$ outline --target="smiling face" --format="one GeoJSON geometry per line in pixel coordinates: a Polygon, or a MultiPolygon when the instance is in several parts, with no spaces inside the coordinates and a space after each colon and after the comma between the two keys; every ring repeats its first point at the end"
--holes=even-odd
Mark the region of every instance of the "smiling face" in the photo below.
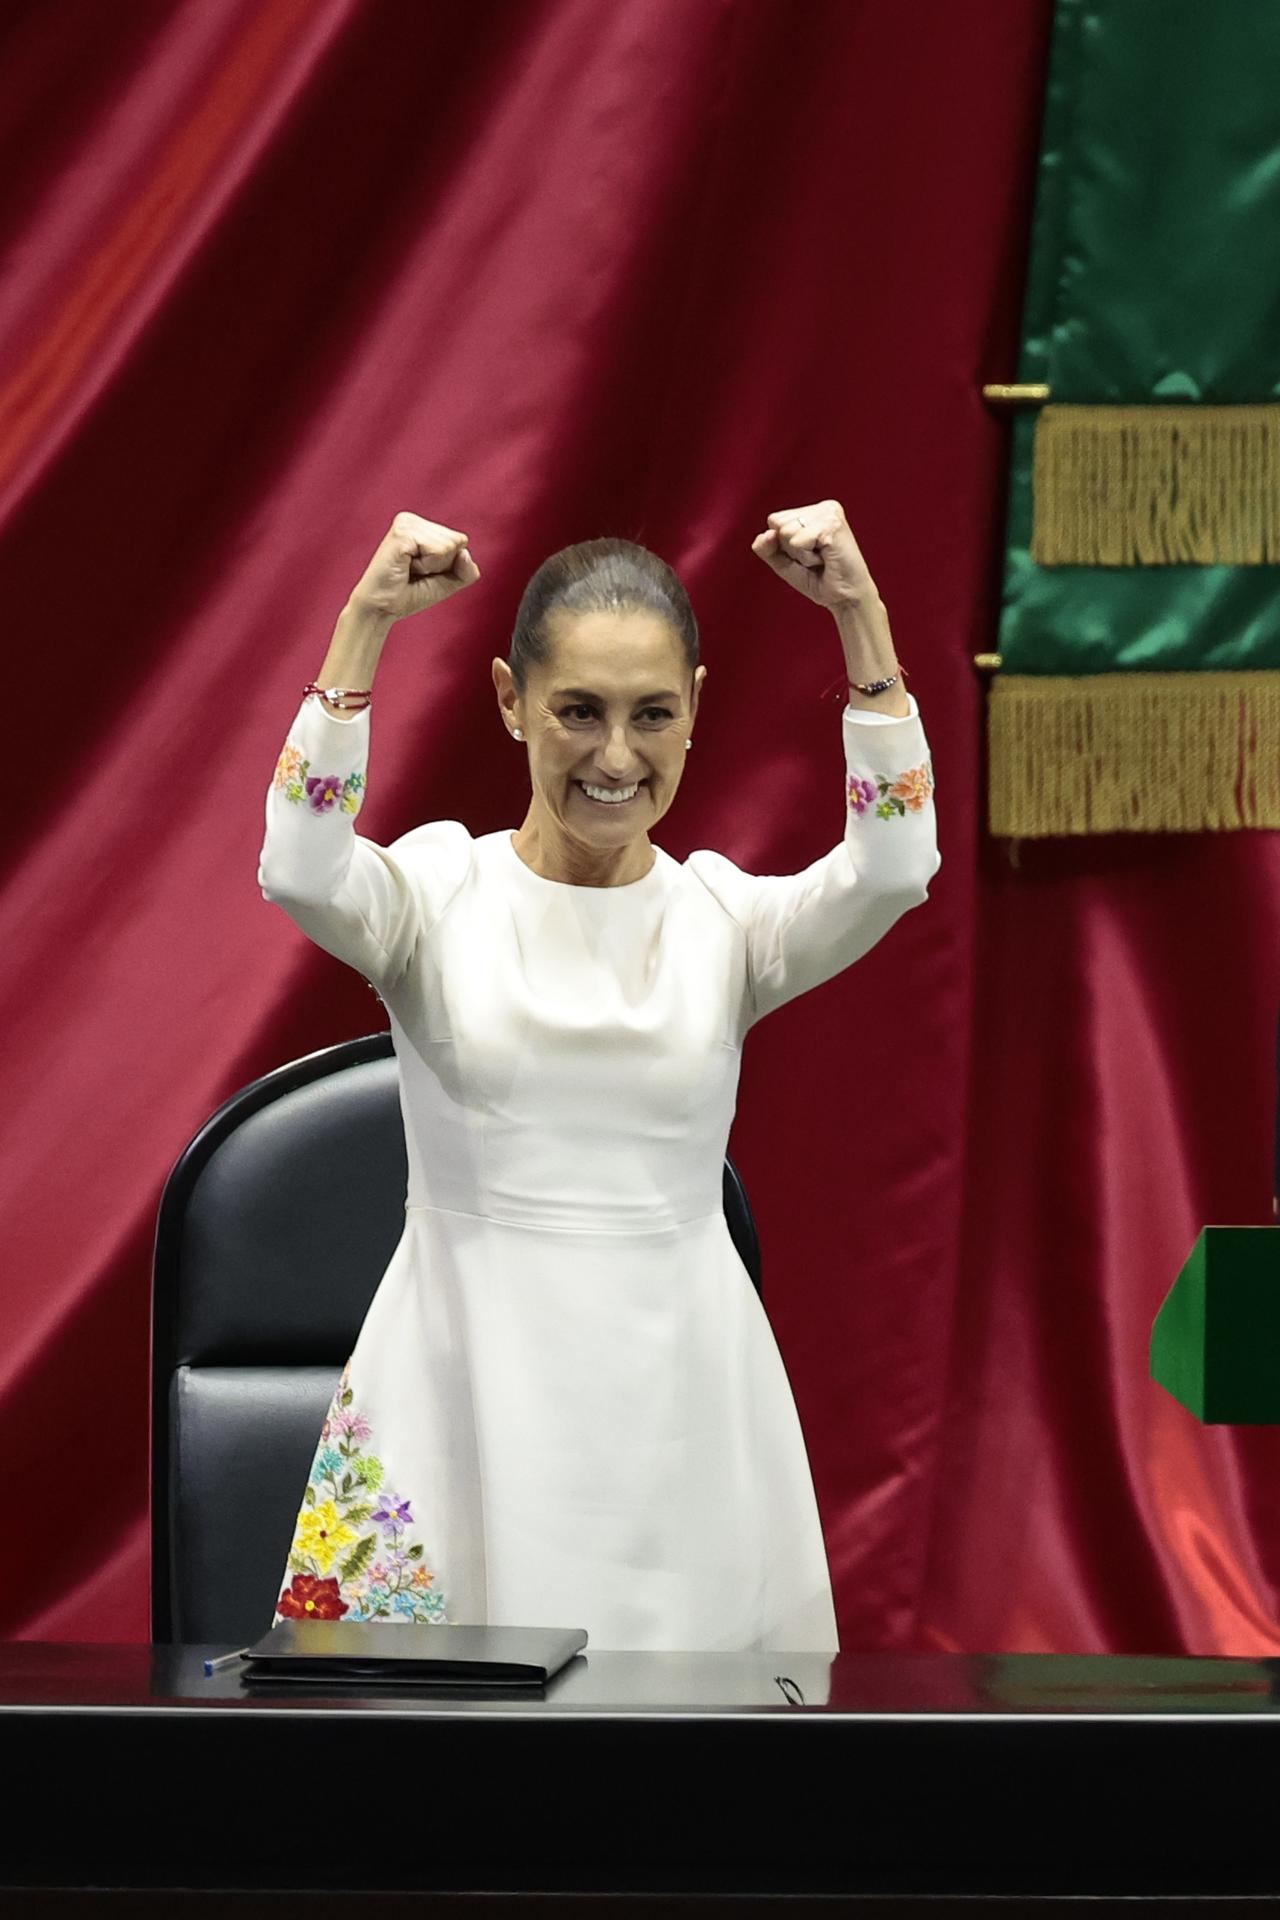
{"type": "Polygon", "coordinates": [[[523,695],[516,692],[506,661],[494,660],[494,679],[505,721],[525,734],[532,790],[529,814],[516,836],[516,848],[539,872],[589,884],[622,884],[643,874],[651,863],[647,833],[671,806],[682,775],[705,667],[690,672],[679,637],[667,622],[647,611],[566,615],[562,609],[551,617],[549,659],[530,670],[523,695]]]}

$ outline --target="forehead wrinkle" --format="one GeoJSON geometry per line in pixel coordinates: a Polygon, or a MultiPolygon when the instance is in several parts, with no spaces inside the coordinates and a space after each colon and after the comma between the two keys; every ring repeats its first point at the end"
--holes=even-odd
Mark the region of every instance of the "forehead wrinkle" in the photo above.
{"type": "MultiPolygon", "coordinates": [[[[550,697],[554,699],[565,698],[576,698],[590,700],[599,700],[603,696],[588,689],[579,687],[555,688],[550,697]]],[[[634,703],[661,700],[677,700],[682,697],[677,690],[666,689],[632,696],[634,703]]]]}
{"type": "Polygon", "coordinates": [[[546,677],[561,686],[571,681],[579,687],[601,670],[609,683],[634,686],[651,675],[681,676],[685,665],[679,640],[666,623],[645,612],[628,617],[581,615],[561,623],[553,632],[553,643],[544,661],[546,677]]]}

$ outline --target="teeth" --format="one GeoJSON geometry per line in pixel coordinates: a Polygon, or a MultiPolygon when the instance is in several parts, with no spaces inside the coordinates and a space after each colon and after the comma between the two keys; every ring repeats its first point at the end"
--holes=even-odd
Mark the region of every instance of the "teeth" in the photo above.
{"type": "Polygon", "coordinates": [[[579,782],[583,790],[590,798],[615,804],[627,801],[637,793],[639,783],[635,783],[629,787],[621,789],[604,789],[579,782]]]}

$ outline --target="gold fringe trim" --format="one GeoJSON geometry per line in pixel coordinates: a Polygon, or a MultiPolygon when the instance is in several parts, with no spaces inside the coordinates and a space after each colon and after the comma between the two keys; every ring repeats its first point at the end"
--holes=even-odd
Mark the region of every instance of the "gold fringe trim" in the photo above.
{"type": "Polygon", "coordinates": [[[1280,561],[1280,405],[1174,405],[1155,402],[1140,406],[1047,405],[1037,415],[1034,440],[1032,560],[1041,565],[1269,564],[1280,561]]]}
{"type": "Polygon", "coordinates": [[[1029,837],[1134,831],[1190,831],[1280,827],[1280,670],[1120,673],[1076,677],[997,675],[992,683],[988,714],[990,831],[995,835],[1029,837]]]}

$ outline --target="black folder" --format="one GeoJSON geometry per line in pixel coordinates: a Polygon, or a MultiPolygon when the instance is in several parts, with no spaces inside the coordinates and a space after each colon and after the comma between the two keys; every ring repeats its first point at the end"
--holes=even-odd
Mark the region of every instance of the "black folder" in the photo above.
{"type": "Polygon", "coordinates": [[[242,1679],[307,1682],[356,1687],[457,1685],[542,1686],[587,1644],[585,1628],[528,1628],[500,1625],[359,1623],[283,1620],[245,1651],[242,1679]]]}

